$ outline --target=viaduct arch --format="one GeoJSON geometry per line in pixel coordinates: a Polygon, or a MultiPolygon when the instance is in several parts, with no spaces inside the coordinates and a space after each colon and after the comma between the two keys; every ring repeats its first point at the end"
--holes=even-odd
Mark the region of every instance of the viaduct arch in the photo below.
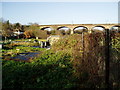
{"type": "Polygon", "coordinates": [[[66,27],[70,29],[71,34],[73,34],[75,29],[79,27],[83,27],[87,29],[89,33],[91,33],[93,28],[98,27],[100,27],[104,29],[105,31],[105,29],[109,29],[109,30],[113,27],[118,27],[120,31],[120,25],[116,24],[57,24],[55,25],[40,25],[40,30],[44,30],[46,28],[52,28],[53,30],[57,30],[62,27],[66,27]]]}

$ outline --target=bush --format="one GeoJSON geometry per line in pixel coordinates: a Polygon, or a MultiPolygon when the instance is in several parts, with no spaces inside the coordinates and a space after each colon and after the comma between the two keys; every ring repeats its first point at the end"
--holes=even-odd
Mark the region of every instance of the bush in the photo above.
{"type": "MultiPolygon", "coordinates": [[[[62,89],[69,88],[73,89],[74,88],[78,89],[81,88],[103,88],[105,87],[104,76],[105,68],[104,70],[105,53],[104,55],[105,49],[105,37],[104,33],[93,33],[89,34],[88,33],[84,34],[84,48],[83,45],[82,36],[79,34],[75,34],[62,38],[57,42],[52,45],[52,49],[44,52],[38,57],[35,58],[31,63],[25,62],[5,61],[3,61],[3,87],[6,88],[10,87],[11,88],[29,88],[27,87],[34,88],[58,88],[62,89]]],[[[119,40],[118,39],[114,49],[111,50],[112,52],[114,51],[115,52],[113,55],[115,54],[115,58],[117,57],[116,62],[115,60],[113,64],[111,64],[111,69],[112,76],[110,77],[114,80],[119,80],[119,78],[115,78],[115,73],[117,73],[112,71],[116,71],[112,69],[114,67],[115,69],[115,65],[120,66],[118,65],[119,59],[119,54],[115,49],[119,49],[119,43],[118,45],[119,40]]],[[[18,47],[21,48],[23,47],[18,47]]]]}
{"type": "Polygon", "coordinates": [[[72,57],[66,53],[59,52],[55,53],[52,51],[46,51],[38,58],[32,62],[31,63],[25,62],[9,61],[5,61],[1,62],[3,63],[3,88],[58,88],[62,89],[67,88],[72,88],[77,86],[76,82],[76,78],[72,74],[74,70],[73,71],[72,65],[70,61],[70,57],[72,57]]]}
{"type": "Polygon", "coordinates": [[[41,39],[46,39],[47,37],[47,31],[39,30],[26,30],[24,33],[27,39],[28,38],[32,38],[39,37],[41,39]]]}
{"type": "Polygon", "coordinates": [[[79,34],[72,34],[74,35],[67,36],[63,38],[60,39],[52,45],[51,49],[55,51],[65,51],[72,54],[73,51],[78,44],[78,46],[80,51],[82,51],[82,36],[79,34]]]}
{"type": "Polygon", "coordinates": [[[104,33],[96,33],[88,34],[90,33],[85,33],[84,36],[84,44],[82,40],[82,35],[80,34],[74,34],[61,39],[57,42],[52,45],[52,50],[56,51],[65,51],[69,53],[72,57],[71,56],[72,63],[74,70],[74,75],[78,78],[79,82],[79,87],[84,88],[86,88],[101,87],[101,83],[102,85],[104,81],[103,80],[104,78],[99,76],[103,76],[104,72],[104,57],[105,59],[104,52],[105,52],[104,45],[105,47],[104,41],[105,41],[104,37],[104,33]]]}

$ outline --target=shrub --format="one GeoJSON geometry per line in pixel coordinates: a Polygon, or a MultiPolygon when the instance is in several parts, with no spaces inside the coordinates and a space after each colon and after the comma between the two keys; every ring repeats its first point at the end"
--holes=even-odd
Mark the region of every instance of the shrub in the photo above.
{"type": "Polygon", "coordinates": [[[79,46],[78,46],[81,52],[82,48],[82,42],[81,44],[82,40],[81,38],[82,38],[80,34],[72,34],[74,35],[67,36],[58,40],[58,41],[53,44],[51,48],[53,49],[51,50],[58,51],[63,51],[61,50],[68,52],[72,54],[72,52],[76,46],[77,45],[79,44],[79,46]]]}
{"type": "Polygon", "coordinates": [[[105,52],[104,45],[105,40],[104,37],[104,33],[96,33],[88,34],[90,33],[85,33],[84,36],[84,43],[82,40],[82,35],[80,34],[74,34],[61,39],[57,42],[53,44],[52,49],[53,50],[57,52],[58,51],[65,51],[69,53],[72,57],[71,56],[72,63],[74,70],[74,75],[78,78],[80,86],[79,87],[89,88],[94,87],[100,87],[100,85],[104,82],[103,79],[105,78],[101,77],[104,73],[104,57],[105,59],[104,52],[105,52]],[[98,81],[99,79],[99,83],[98,81]],[[88,85],[89,83],[89,87],[88,85]]]}
{"type": "Polygon", "coordinates": [[[76,80],[77,80],[73,75],[73,70],[72,65],[70,61],[70,55],[64,52],[65,53],[59,52],[55,53],[52,51],[46,51],[38,58],[32,62],[31,63],[25,62],[9,61],[5,61],[1,62],[3,63],[2,69],[3,67],[3,88],[61,88],[59,89],[70,88],[77,87],[76,80]]]}

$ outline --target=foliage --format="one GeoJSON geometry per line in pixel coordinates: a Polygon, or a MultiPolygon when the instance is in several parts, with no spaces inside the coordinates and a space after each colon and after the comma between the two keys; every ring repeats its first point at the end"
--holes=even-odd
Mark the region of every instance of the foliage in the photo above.
{"type": "Polygon", "coordinates": [[[21,30],[21,26],[20,23],[15,23],[14,26],[14,30],[15,28],[18,32],[19,31],[21,30]]]}
{"type": "Polygon", "coordinates": [[[36,40],[41,41],[47,41],[47,39],[36,39],[32,38],[30,39],[17,39],[12,41],[16,41],[23,42],[28,42],[28,41],[32,43],[36,40]]]}
{"type": "Polygon", "coordinates": [[[3,88],[50,88],[57,88],[61,89],[68,88],[72,88],[77,87],[77,84],[75,82],[77,79],[73,76],[72,72],[73,73],[72,65],[70,61],[70,55],[64,52],[65,53],[61,52],[55,53],[51,51],[47,51],[43,53],[41,57],[37,58],[31,63],[23,62],[9,61],[5,61],[1,62],[3,63],[2,69],[3,67],[3,88]]]}
{"type": "Polygon", "coordinates": [[[39,43],[35,42],[37,43],[29,42],[20,42],[18,43],[13,43],[3,44],[3,49],[7,49],[5,48],[12,49],[13,47],[20,46],[29,46],[27,47],[32,46],[39,46],[39,43]]]}
{"type": "Polygon", "coordinates": [[[52,31],[47,32],[52,35],[56,35],[56,31],[54,30],[50,30],[52,31]]]}
{"type": "Polygon", "coordinates": [[[3,47],[1,48],[6,49],[12,49],[13,47],[20,46],[26,46],[30,47],[35,46],[40,46],[40,43],[38,42],[33,42],[36,41],[43,41],[44,42],[48,40],[45,39],[18,39],[14,40],[6,42],[2,41],[4,42],[1,42],[3,47]]]}
{"type": "Polygon", "coordinates": [[[5,49],[7,48],[2,49],[2,59],[8,60],[13,57],[16,57],[14,56],[21,54],[19,53],[23,53],[36,52],[40,52],[46,50],[43,48],[38,48],[32,47],[18,46],[14,47],[16,46],[10,48],[10,45],[9,48],[5,49]]]}
{"type": "Polygon", "coordinates": [[[47,31],[43,31],[39,29],[39,25],[36,23],[32,23],[29,25],[22,25],[19,23],[11,24],[8,19],[8,21],[7,21],[0,21],[1,24],[2,22],[2,26],[0,23],[0,27],[2,28],[2,34],[3,40],[7,40],[5,39],[9,38],[7,39],[11,38],[9,39],[15,38],[19,38],[17,39],[22,38],[26,38],[24,37],[29,38],[33,38],[38,37],[42,39],[48,38],[47,37],[47,31]],[[24,34],[19,34],[21,35],[17,34],[15,35],[14,31],[15,32],[24,32],[24,34]]]}
{"type": "Polygon", "coordinates": [[[110,53],[111,51],[110,56],[110,80],[113,84],[113,88],[120,88],[120,77],[119,79],[120,75],[120,68],[119,70],[120,66],[120,33],[114,33],[114,31],[111,35],[111,42],[110,53]]]}
{"type": "Polygon", "coordinates": [[[39,30],[26,30],[24,33],[27,39],[28,38],[33,38],[37,37],[41,39],[46,39],[47,37],[47,31],[39,30]]]}
{"type": "Polygon", "coordinates": [[[31,23],[30,25],[24,27],[25,32],[27,30],[39,30],[39,25],[35,23],[36,24],[32,23],[34,24],[31,23]]]}
{"type": "Polygon", "coordinates": [[[24,32],[25,36],[26,36],[26,38],[34,37],[34,33],[33,35],[32,30],[28,30],[24,32]]]}
{"type": "Polygon", "coordinates": [[[117,34],[113,34],[111,35],[112,41],[111,39],[112,44],[112,48],[115,48],[119,53],[120,51],[120,33],[115,33],[117,34]]]}
{"type": "MultiPolygon", "coordinates": [[[[40,56],[33,59],[31,63],[26,62],[22,62],[8,61],[3,60],[3,88],[56,88],[63,89],[68,88],[72,89],[74,88],[78,89],[83,88],[104,88],[105,86],[104,78],[105,66],[104,62],[105,60],[105,34],[100,32],[95,32],[93,33],[85,33],[83,38],[81,34],[74,34],[69,36],[65,36],[56,42],[52,45],[51,50],[47,50],[43,52],[40,56]],[[84,42],[81,40],[84,39],[84,42]]],[[[115,60],[111,60],[110,69],[111,70],[110,75],[111,82],[119,84],[119,75],[116,71],[119,67],[119,58],[120,54],[116,51],[119,50],[119,35],[116,35],[115,38],[112,38],[112,47],[114,48],[110,48],[114,57],[111,58],[115,60]],[[113,43],[114,39],[116,43],[113,43]]],[[[11,47],[15,54],[14,49],[19,49],[23,51],[24,52],[29,51],[29,47],[25,47],[12,45],[15,47],[11,47]]],[[[30,51],[34,51],[36,49],[32,48],[31,47],[30,51]]]]}
{"type": "Polygon", "coordinates": [[[5,22],[2,22],[2,36],[5,37],[9,37],[13,35],[12,28],[12,26],[9,22],[9,20],[5,22]]]}
{"type": "Polygon", "coordinates": [[[79,45],[80,52],[82,49],[81,50],[82,46],[81,41],[82,43],[81,38],[82,38],[81,35],[77,34],[72,34],[74,35],[67,36],[58,40],[57,42],[53,44],[51,48],[53,49],[51,50],[57,51],[66,50],[66,51],[71,53],[72,55],[72,51],[74,50],[74,48],[78,43],[79,45]],[[81,44],[79,44],[79,43],[80,43],[81,44]]]}
{"type": "Polygon", "coordinates": [[[74,34],[61,39],[57,42],[53,44],[52,49],[53,50],[57,52],[58,51],[65,51],[71,54],[72,58],[71,58],[74,70],[74,75],[78,78],[80,87],[83,88],[96,88],[101,87],[102,84],[104,84],[103,77],[99,77],[102,75],[103,75],[104,69],[103,71],[104,65],[104,47],[105,43],[101,44],[101,41],[104,42],[104,34],[100,33],[96,33],[88,34],[90,33],[85,33],[84,36],[84,43],[82,40],[82,35],[80,34],[74,34]],[[99,79],[99,83],[98,81],[99,79]]]}
{"type": "Polygon", "coordinates": [[[15,57],[15,56],[20,54],[21,53],[25,53],[36,52],[40,52],[45,50],[46,49],[42,48],[37,47],[40,45],[36,42],[37,43],[29,42],[20,42],[18,43],[3,43],[2,52],[2,59],[9,60],[10,58],[15,57]]]}
{"type": "Polygon", "coordinates": [[[27,28],[27,26],[24,28],[25,32],[24,33],[27,39],[28,38],[33,38],[38,37],[43,39],[47,38],[47,31],[40,30],[39,25],[37,24],[30,24],[27,28]]]}
{"type": "MultiPolygon", "coordinates": [[[[105,33],[99,32],[89,34],[89,33],[84,34],[84,45],[81,43],[83,42],[81,36],[82,38],[81,34],[79,35],[77,34],[71,35],[61,39],[57,42],[53,44],[52,49],[57,52],[58,51],[64,51],[68,52],[72,54],[71,56],[72,56],[73,67],[75,71],[74,75],[79,79],[79,83],[80,87],[87,88],[93,88],[91,87],[97,88],[101,88],[105,87],[105,80],[104,82],[105,74],[105,54],[105,33]]],[[[112,86],[115,87],[119,87],[119,76],[118,72],[120,72],[118,68],[119,68],[120,56],[120,35],[119,33],[115,33],[117,34],[111,35],[112,41],[111,39],[112,47],[110,47],[110,54],[111,52],[110,61],[110,77],[111,83],[116,83],[117,86],[112,86]],[[115,67],[116,69],[116,70],[114,69],[115,67]]]]}

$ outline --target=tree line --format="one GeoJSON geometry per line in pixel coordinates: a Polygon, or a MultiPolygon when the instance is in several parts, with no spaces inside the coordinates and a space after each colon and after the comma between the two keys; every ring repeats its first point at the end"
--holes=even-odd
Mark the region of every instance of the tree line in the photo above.
{"type": "Polygon", "coordinates": [[[52,35],[66,35],[70,34],[70,32],[66,32],[63,30],[56,30],[58,31],[54,30],[49,31],[47,30],[40,30],[40,25],[36,23],[29,23],[29,25],[23,25],[19,23],[18,22],[13,24],[8,21],[10,20],[4,21],[5,20],[0,20],[0,25],[1,31],[0,29],[1,35],[3,40],[8,39],[13,39],[28,38],[34,38],[38,37],[40,39],[45,39],[49,36],[52,35]]]}

